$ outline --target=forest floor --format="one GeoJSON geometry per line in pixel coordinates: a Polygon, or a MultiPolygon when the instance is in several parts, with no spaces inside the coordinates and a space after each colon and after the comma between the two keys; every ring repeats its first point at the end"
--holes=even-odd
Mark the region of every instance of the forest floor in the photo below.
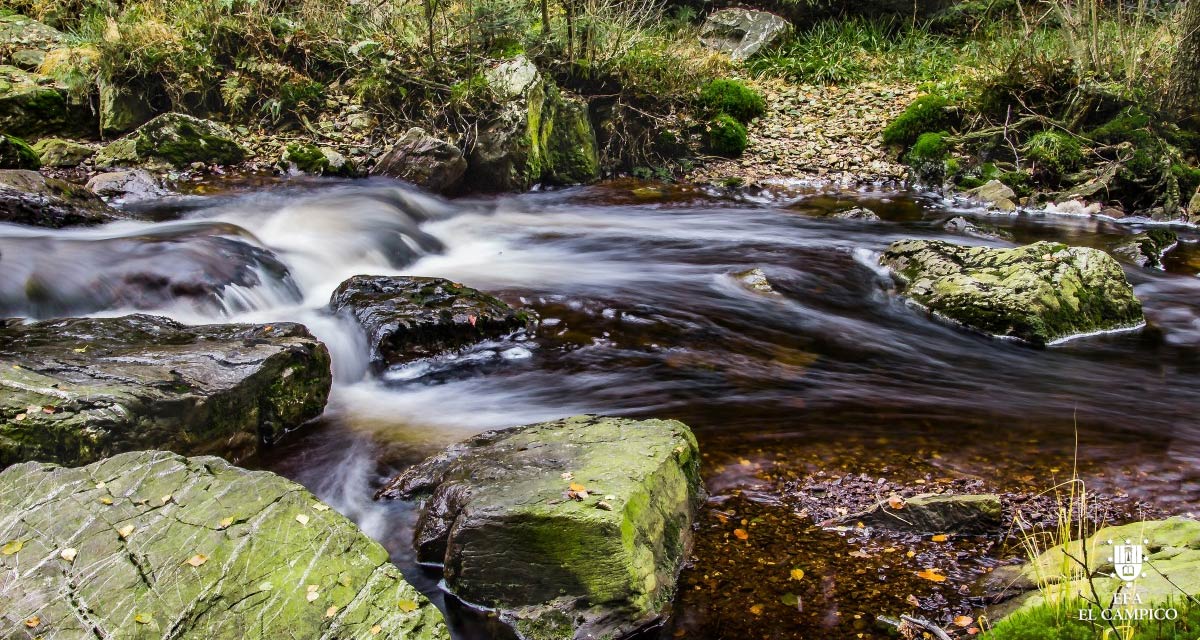
{"type": "Polygon", "coordinates": [[[743,157],[735,159],[716,159],[702,164],[685,176],[689,182],[716,183],[738,178],[746,186],[773,179],[812,179],[848,185],[901,180],[908,170],[881,141],[880,133],[919,93],[914,85],[870,81],[839,86],[799,84],[776,78],[764,78],[748,81],[762,93],[767,103],[767,113],[749,126],[749,143],[743,157]]]}

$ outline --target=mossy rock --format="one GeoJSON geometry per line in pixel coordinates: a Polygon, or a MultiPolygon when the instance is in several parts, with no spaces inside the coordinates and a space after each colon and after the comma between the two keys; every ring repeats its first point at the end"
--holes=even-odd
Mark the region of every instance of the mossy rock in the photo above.
{"type": "Polygon", "coordinates": [[[926,534],[940,534],[951,533],[971,535],[992,535],[1002,532],[1002,507],[1000,497],[994,494],[921,494],[904,499],[900,508],[895,508],[890,500],[880,502],[865,511],[839,518],[831,524],[850,526],[864,525],[881,529],[926,534]]]}
{"type": "Polygon", "coordinates": [[[162,447],[186,453],[219,453],[232,456],[248,454],[322,413],[331,385],[330,358],[325,346],[297,324],[184,326],[165,318],[141,315],[112,318],[75,318],[24,324],[13,319],[0,327],[0,467],[34,459],[79,465],[124,451],[162,447]]]}
{"type": "Polygon", "coordinates": [[[578,184],[592,182],[600,177],[600,162],[596,135],[591,121],[587,102],[582,97],[557,91],[557,95],[548,95],[550,116],[549,129],[542,134],[546,163],[544,178],[554,184],[578,184]]]}
{"type": "Polygon", "coordinates": [[[5,222],[53,228],[97,225],[131,217],[108,206],[94,193],[85,187],[61,180],[46,177],[35,170],[0,170],[0,222],[5,222]]]}
{"type": "Polygon", "coordinates": [[[220,640],[268,640],[290,638],[449,640],[448,631],[439,610],[405,581],[383,547],[366,536],[349,519],[326,506],[299,485],[269,472],[244,470],[216,457],[187,458],[161,450],[124,453],[77,469],[32,462],[11,467],[0,474],[0,569],[9,577],[0,589],[5,603],[0,613],[0,637],[69,640],[104,638],[172,638],[220,640]]]}
{"type": "Polygon", "coordinates": [[[725,157],[738,157],[743,153],[748,144],[748,140],[746,127],[734,117],[727,114],[720,114],[707,124],[706,145],[712,152],[725,157]]]}
{"type": "Polygon", "coordinates": [[[367,334],[372,362],[378,365],[390,365],[454,351],[488,339],[496,339],[529,327],[532,318],[527,312],[519,311],[493,296],[441,278],[402,276],[363,276],[352,277],[342,283],[331,296],[330,310],[335,313],[344,313],[356,319],[367,334]]]}
{"type": "Polygon", "coordinates": [[[89,106],[69,99],[66,87],[50,78],[39,74],[27,72],[12,66],[0,65],[0,130],[19,133],[24,136],[63,135],[83,136],[94,135],[96,131],[96,119],[89,106]]]}
{"type": "Polygon", "coordinates": [[[22,139],[0,133],[0,169],[18,169],[37,170],[42,164],[38,153],[22,139]]]}
{"type": "Polygon", "coordinates": [[[912,103],[883,130],[882,137],[885,144],[907,148],[916,143],[922,134],[949,130],[958,124],[960,117],[958,111],[947,98],[937,95],[927,95],[918,98],[912,103]]]}
{"type": "Polygon", "coordinates": [[[317,145],[299,143],[289,143],[286,147],[281,159],[285,166],[289,165],[302,172],[315,175],[322,175],[330,169],[330,160],[317,145]]]}
{"type": "Polygon", "coordinates": [[[100,151],[96,158],[97,166],[132,166],[185,168],[196,162],[220,165],[232,165],[241,162],[246,156],[245,150],[235,141],[234,135],[228,128],[214,122],[178,113],[168,113],[156,117],[125,137],[113,142],[100,151]]]}
{"type": "Polygon", "coordinates": [[[50,167],[76,167],[96,153],[92,148],[76,141],[59,138],[43,138],[33,145],[33,149],[39,156],[43,165],[50,167]]]}
{"type": "Polygon", "coordinates": [[[1010,249],[964,246],[933,240],[902,240],[891,245],[879,262],[892,269],[903,282],[905,295],[936,313],[967,326],[993,335],[1016,338],[1039,345],[1081,334],[1136,327],[1145,322],[1141,306],[1118,263],[1102,251],[1046,241],[1010,249]]]}
{"type": "Polygon", "coordinates": [[[484,433],[453,447],[395,478],[379,494],[388,498],[426,498],[414,537],[420,561],[443,563],[447,588],[468,602],[496,608],[501,618],[531,640],[557,640],[622,637],[659,619],[675,591],[676,579],[690,545],[691,530],[702,496],[697,443],[688,426],[675,421],[579,416],[562,420],[484,433]]]}
{"type": "Polygon", "coordinates": [[[1164,255],[1178,244],[1178,236],[1174,231],[1164,228],[1154,228],[1147,231],[1139,233],[1119,243],[1112,247],[1112,253],[1116,256],[1143,267],[1156,268],[1162,269],[1164,255]]]}

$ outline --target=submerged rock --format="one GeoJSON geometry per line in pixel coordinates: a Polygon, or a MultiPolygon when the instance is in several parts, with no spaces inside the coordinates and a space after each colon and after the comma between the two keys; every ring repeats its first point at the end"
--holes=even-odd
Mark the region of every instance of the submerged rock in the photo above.
{"type": "Polygon", "coordinates": [[[120,452],[150,448],[165,448],[186,453],[248,454],[322,412],[331,385],[330,358],[325,346],[298,324],[184,326],[169,319],[141,314],[115,318],[74,318],[25,324],[9,319],[0,328],[0,467],[28,460],[81,464],[120,452]]]}
{"type": "Polygon", "coordinates": [[[1002,508],[999,496],[994,494],[962,495],[934,494],[923,494],[904,499],[880,502],[864,512],[839,518],[834,524],[853,526],[861,523],[867,526],[883,529],[928,534],[955,533],[966,534],[985,534],[998,533],[1002,525],[1002,508]]]}
{"type": "Polygon", "coordinates": [[[37,153],[43,166],[64,168],[77,166],[92,156],[95,152],[92,148],[75,141],[58,138],[43,138],[33,145],[32,149],[37,153]]]}
{"type": "Polygon", "coordinates": [[[350,177],[357,173],[355,166],[340,153],[330,147],[319,147],[313,144],[293,143],[288,145],[281,156],[280,163],[285,170],[302,172],[306,174],[350,177]]]}
{"type": "Polygon", "coordinates": [[[55,228],[101,224],[124,218],[123,214],[108,206],[95,194],[85,187],[46,177],[35,171],[25,170],[0,170],[0,222],[5,222],[55,228]]]}
{"type": "Polygon", "coordinates": [[[767,295],[778,295],[765,273],[762,269],[757,267],[744,271],[733,273],[734,278],[745,288],[754,292],[767,295]]]}
{"type": "Polygon", "coordinates": [[[717,10],[708,16],[703,25],[700,37],[705,46],[728,55],[735,61],[744,60],[752,56],[762,49],[776,43],[788,34],[791,28],[789,23],[786,19],[768,12],[736,8],[717,10]]]}
{"type": "Polygon", "coordinates": [[[955,216],[942,225],[943,229],[950,232],[988,240],[1012,240],[1011,234],[1006,231],[990,225],[978,225],[972,221],[962,216],[955,216]]]}
{"type": "Polygon", "coordinates": [[[132,169],[101,173],[94,176],[87,182],[87,187],[98,195],[111,201],[123,204],[128,204],[162,197],[171,193],[161,186],[158,179],[151,173],[143,169],[132,169]]]}
{"type": "Polygon", "coordinates": [[[1118,263],[1104,252],[1089,248],[1070,247],[1062,243],[1042,242],[1010,249],[962,246],[936,240],[906,240],[894,242],[879,262],[894,271],[905,284],[905,294],[915,301],[948,318],[993,335],[1012,337],[1040,345],[1073,335],[1134,327],[1144,322],[1142,308],[1118,263]]]}
{"type": "Polygon", "coordinates": [[[335,313],[346,313],[355,318],[368,335],[372,362],[378,365],[390,365],[459,349],[487,339],[499,338],[527,327],[531,319],[526,312],[516,310],[499,299],[474,289],[439,278],[399,276],[363,276],[347,279],[332,294],[330,308],[335,313]]]}
{"type": "Polygon", "coordinates": [[[465,601],[496,608],[502,619],[528,640],[619,638],[659,620],[675,591],[676,579],[691,543],[691,528],[702,497],[697,443],[689,428],[680,422],[579,416],[568,419],[485,433],[452,447],[392,480],[378,495],[385,498],[426,498],[414,537],[419,561],[443,564],[447,588],[465,601]]]}
{"type": "Polygon", "coordinates": [[[404,180],[436,193],[447,193],[457,186],[467,168],[467,161],[458,147],[429,134],[422,129],[414,127],[409,129],[375,164],[372,173],[404,180]]]}
{"type": "Polygon", "coordinates": [[[1127,260],[1139,266],[1162,269],[1163,256],[1178,244],[1178,234],[1168,229],[1156,228],[1135,235],[1130,238],[1119,243],[1112,247],[1112,253],[1116,256],[1127,260]]]}
{"type": "Polygon", "coordinates": [[[228,640],[311,638],[448,640],[449,635],[440,612],[404,580],[382,546],[368,538],[347,518],[328,508],[301,486],[266,471],[246,471],[215,457],[187,458],[160,450],[125,453],[75,469],[33,462],[11,467],[0,473],[0,544],[6,544],[0,567],[6,578],[0,585],[0,635],[7,638],[43,637],[64,640],[165,637],[228,640]]]}
{"type": "Polygon", "coordinates": [[[235,141],[233,133],[222,124],[179,113],[167,113],[154,118],[125,137],[111,143],[99,152],[96,158],[96,166],[135,166],[184,168],[196,162],[207,164],[228,165],[240,163],[246,156],[245,150],[235,141]]]}

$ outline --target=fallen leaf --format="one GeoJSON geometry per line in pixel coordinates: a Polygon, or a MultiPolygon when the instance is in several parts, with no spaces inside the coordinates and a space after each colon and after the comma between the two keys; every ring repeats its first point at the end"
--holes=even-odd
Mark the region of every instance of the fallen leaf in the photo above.
{"type": "Polygon", "coordinates": [[[800,568],[793,568],[790,572],[790,579],[798,581],[804,579],[805,572],[800,568]]]}
{"type": "Polygon", "coordinates": [[[219,524],[222,529],[229,527],[233,522],[234,519],[231,517],[227,517],[222,519],[219,524]]]}
{"type": "Polygon", "coordinates": [[[569,484],[569,490],[575,492],[582,492],[586,491],[586,487],[584,485],[577,483],[573,482],[569,484]]]}
{"type": "Polygon", "coordinates": [[[95,486],[96,489],[103,489],[106,487],[106,483],[102,481],[96,483],[95,486]]]}
{"type": "Polygon", "coordinates": [[[474,315],[468,315],[467,320],[468,318],[468,322],[473,326],[476,326],[477,321],[477,317],[474,315]]]}
{"type": "Polygon", "coordinates": [[[963,627],[967,627],[971,625],[974,621],[972,616],[961,615],[954,618],[953,622],[956,626],[963,627]]]}
{"type": "Polygon", "coordinates": [[[108,496],[104,496],[99,499],[99,503],[100,502],[105,505],[110,506],[113,504],[112,498],[108,496]]]}
{"type": "Polygon", "coordinates": [[[373,635],[377,635],[382,632],[382,628],[379,624],[372,626],[369,631],[373,635]]]}
{"type": "Polygon", "coordinates": [[[749,611],[754,615],[758,616],[762,614],[764,610],[764,606],[761,604],[755,604],[750,607],[749,611]]]}
{"type": "Polygon", "coordinates": [[[309,591],[306,595],[306,601],[310,602],[314,601],[319,598],[319,591],[309,591]]]}
{"type": "Polygon", "coordinates": [[[206,563],[208,559],[207,555],[201,554],[196,554],[187,560],[186,563],[194,567],[198,567],[206,563]]]}
{"type": "Polygon", "coordinates": [[[322,503],[317,503],[313,505],[313,510],[320,512],[328,511],[331,508],[327,505],[322,503]]]}
{"type": "Polygon", "coordinates": [[[901,497],[897,495],[892,495],[887,501],[888,506],[895,510],[899,510],[904,508],[906,504],[905,500],[901,497]]]}
{"type": "Polygon", "coordinates": [[[415,611],[418,607],[418,603],[414,601],[405,599],[402,599],[397,602],[397,606],[401,611],[406,612],[410,612],[415,611]]]}
{"type": "Polygon", "coordinates": [[[569,480],[573,479],[573,473],[568,471],[569,472],[563,472],[560,477],[564,480],[569,480]]]}
{"type": "Polygon", "coordinates": [[[20,413],[15,416],[15,421],[23,421],[27,417],[27,413],[20,413]]]}
{"type": "Polygon", "coordinates": [[[90,345],[85,345],[84,347],[76,348],[73,349],[74,352],[79,353],[85,353],[90,345]]]}
{"type": "Polygon", "coordinates": [[[796,594],[792,593],[786,593],[780,596],[780,600],[781,604],[791,607],[799,607],[799,598],[796,594]]]}
{"type": "Polygon", "coordinates": [[[41,622],[40,617],[35,615],[25,620],[24,623],[28,628],[34,628],[40,625],[41,622]]]}
{"type": "Polygon", "coordinates": [[[149,624],[153,619],[151,614],[145,613],[137,613],[134,618],[135,622],[142,624],[149,624]]]}
{"type": "Polygon", "coordinates": [[[947,578],[943,575],[933,568],[928,568],[915,574],[919,577],[934,582],[944,582],[947,578]]]}
{"type": "Polygon", "coordinates": [[[328,607],[325,613],[325,618],[332,618],[337,613],[338,609],[337,605],[332,605],[328,607]]]}
{"type": "Polygon", "coordinates": [[[734,534],[738,539],[743,540],[748,540],[749,535],[747,531],[743,529],[739,528],[734,530],[734,534]]]}
{"type": "Polygon", "coordinates": [[[980,629],[977,627],[972,626],[966,630],[969,635],[975,635],[979,633],[980,633],[980,629]]]}
{"type": "Polygon", "coordinates": [[[123,539],[127,538],[135,531],[135,526],[131,524],[132,525],[127,525],[117,530],[118,535],[123,539]]]}
{"type": "Polygon", "coordinates": [[[932,536],[931,540],[934,542],[944,542],[948,541],[949,537],[947,534],[940,534],[932,536]]]}
{"type": "Polygon", "coordinates": [[[160,499],[162,504],[164,505],[172,501],[172,495],[170,494],[165,494],[167,495],[163,495],[160,499]]]}
{"type": "Polygon", "coordinates": [[[313,584],[309,584],[306,589],[308,593],[317,592],[319,589],[319,585],[313,584]]]}
{"type": "Polygon", "coordinates": [[[64,548],[60,553],[60,557],[64,560],[72,564],[77,555],[77,549],[73,548],[64,548]]]}
{"type": "Polygon", "coordinates": [[[750,460],[748,459],[743,458],[739,458],[738,462],[740,466],[751,466],[752,464],[750,460]]]}
{"type": "Polygon", "coordinates": [[[309,516],[302,514],[298,514],[295,518],[296,521],[303,525],[307,525],[309,521],[309,516]]]}
{"type": "Polygon", "coordinates": [[[273,584],[268,581],[264,581],[257,586],[260,591],[271,591],[273,588],[273,584]]]}
{"type": "Polygon", "coordinates": [[[920,608],[920,602],[918,598],[913,594],[909,594],[906,599],[906,602],[910,605],[916,608],[920,608]]]}
{"type": "Polygon", "coordinates": [[[19,540],[14,540],[7,543],[2,547],[0,547],[0,553],[7,556],[17,554],[23,547],[25,541],[19,540]]]}
{"type": "Polygon", "coordinates": [[[860,550],[855,550],[848,553],[849,556],[852,557],[862,559],[872,558],[873,557],[870,553],[860,550]]]}

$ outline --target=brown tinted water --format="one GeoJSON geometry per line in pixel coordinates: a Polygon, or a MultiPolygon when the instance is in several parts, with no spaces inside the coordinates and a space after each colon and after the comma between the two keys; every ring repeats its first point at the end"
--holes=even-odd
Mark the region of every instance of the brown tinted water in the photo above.
{"type": "Polygon", "coordinates": [[[1078,433],[1079,471],[1093,490],[1181,513],[1198,508],[1200,379],[1200,235],[1185,229],[1164,270],[1128,269],[1151,323],[1143,331],[1083,338],[1040,350],[943,324],[897,298],[873,263],[890,242],[908,236],[1005,245],[946,232],[942,223],[958,214],[1006,230],[1016,243],[1047,239],[1103,248],[1142,228],[1139,224],[1055,215],[990,216],[920,192],[897,190],[830,191],[795,185],[738,193],[626,183],[446,203],[376,182],[264,186],[163,205],[185,220],[61,233],[0,228],[0,268],[11,255],[37,256],[32,269],[67,295],[28,301],[21,290],[0,290],[0,308],[9,315],[45,315],[58,308],[117,313],[112,297],[95,296],[95,275],[63,264],[112,264],[178,278],[170,257],[131,261],[166,236],[186,247],[217,237],[246,247],[212,256],[201,248],[188,252],[187,278],[220,276],[229,262],[269,251],[288,272],[254,267],[258,284],[243,278],[212,299],[145,303],[186,321],[303,321],[332,347],[338,381],[326,416],[252,464],[272,469],[303,483],[386,545],[409,577],[445,607],[458,638],[487,638],[500,633],[486,619],[440,597],[436,574],[415,566],[409,544],[413,507],[369,499],[382,480],[448,444],[479,431],[581,413],[678,418],[692,426],[700,441],[709,500],[670,623],[647,634],[663,638],[886,638],[875,616],[916,613],[944,623],[983,604],[973,580],[1015,554],[1001,539],[890,538],[818,528],[796,498],[807,482],[866,477],[915,489],[955,481],[1001,491],[1043,490],[1070,476],[1078,433]],[[318,311],[340,279],[359,273],[404,273],[445,276],[537,311],[544,323],[533,339],[484,344],[465,353],[364,377],[365,346],[353,328],[318,311]],[[779,295],[767,296],[748,290],[731,274],[761,267],[779,295]],[[871,207],[883,220],[857,223],[823,216],[853,206],[871,207]],[[949,578],[937,584],[916,575],[929,567],[949,578]]]}

